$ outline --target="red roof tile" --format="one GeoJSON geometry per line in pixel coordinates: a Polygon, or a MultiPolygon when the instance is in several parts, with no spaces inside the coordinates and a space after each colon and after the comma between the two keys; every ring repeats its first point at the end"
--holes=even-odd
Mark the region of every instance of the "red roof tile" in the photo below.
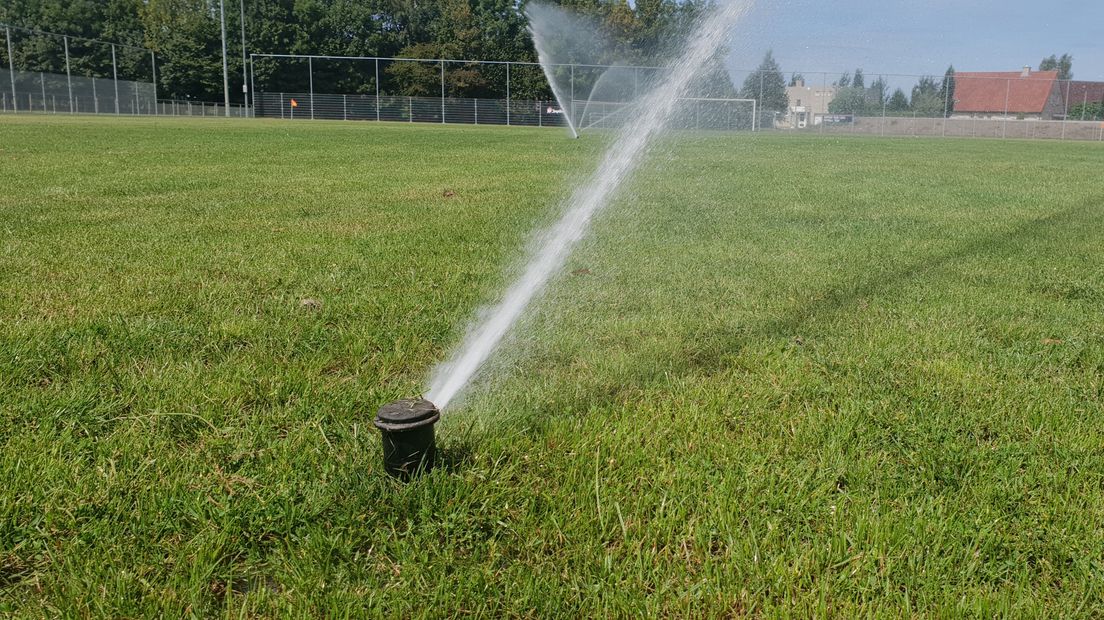
{"type": "Polygon", "coordinates": [[[1053,89],[1057,78],[1057,71],[1041,71],[1031,72],[1027,78],[1020,71],[1014,72],[959,72],[955,74],[955,112],[972,113],[1016,113],[1039,114],[1043,112],[1053,89]]]}
{"type": "Polygon", "coordinates": [[[1079,104],[1100,102],[1104,101],[1104,82],[1073,81],[1067,85],[1062,83],[1061,88],[1064,94],[1068,94],[1068,98],[1069,106],[1075,106],[1079,104]]]}

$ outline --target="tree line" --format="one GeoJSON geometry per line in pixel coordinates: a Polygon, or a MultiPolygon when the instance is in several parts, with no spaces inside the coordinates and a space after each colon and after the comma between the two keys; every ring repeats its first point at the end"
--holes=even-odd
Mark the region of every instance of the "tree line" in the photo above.
{"type": "Polygon", "coordinates": [[[880,75],[867,86],[863,69],[856,69],[854,73],[844,73],[834,84],[837,93],[829,105],[829,113],[836,114],[874,115],[936,117],[949,116],[954,112],[955,94],[955,69],[950,65],[941,80],[929,75],[921,77],[908,95],[902,88],[896,88],[891,95],[886,79],[880,75]]]}
{"type": "MultiPolygon", "coordinates": [[[[844,74],[832,83],[835,95],[828,105],[830,114],[874,115],[935,117],[950,116],[955,110],[955,70],[952,64],[940,79],[932,75],[920,77],[909,93],[898,87],[890,93],[888,81],[882,76],[875,77],[869,84],[862,68],[844,74]]],[[[758,100],[761,110],[779,112],[788,110],[789,104],[784,73],[769,50],[756,70],[748,75],[739,91],[739,97],[758,100]]],[[[1047,56],[1039,64],[1039,71],[1057,71],[1059,80],[1072,80],[1072,55],[1064,54],[1047,56]]],[[[1094,119],[1101,115],[1100,103],[1086,103],[1071,107],[1070,118],[1094,119]]],[[[803,81],[804,77],[796,73],[791,76],[788,85],[794,86],[803,81]]]]}
{"type": "MultiPolygon", "coordinates": [[[[525,0],[244,0],[245,44],[246,52],[354,56],[532,61],[538,60],[526,27],[525,0]]],[[[160,97],[215,101],[222,98],[222,50],[219,0],[6,0],[0,4],[0,23],[148,48],[156,53],[160,97]]],[[[593,19],[612,39],[599,63],[647,63],[663,52],[665,43],[680,39],[711,0],[637,0],[632,7],[624,0],[547,0],[593,19]]],[[[344,93],[375,92],[375,63],[318,62],[314,69],[315,90],[344,93]]],[[[384,65],[379,85],[384,94],[436,94],[440,89],[439,67],[403,61],[384,65]]],[[[505,81],[502,67],[449,64],[446,79],[450,97],[501,97],[505,81]]],[[[27,35],[21,37],[15,57],[17,68],[32,71],[64,71],[58,43],[46,37],[27,35]]],[[[305,62],[266,60],[255,65],[255,82],[288,90],[307,90],[309,78],[305,62]]],[[[231,99],[241,101],[243,85],[240,0],[225,0],[231,99]]],[[[510,77],[517,98],[548,98],[552,96],[539,70],[510,77]]],[[[89,46],[85,54],[71,53],[76,70],[84,75],[110,76],[100,49],[89,46]]],[[[143,60],[133,53],[122,68],[134,79],[148,79],[149,70],[141,68],[143,60]]]]}

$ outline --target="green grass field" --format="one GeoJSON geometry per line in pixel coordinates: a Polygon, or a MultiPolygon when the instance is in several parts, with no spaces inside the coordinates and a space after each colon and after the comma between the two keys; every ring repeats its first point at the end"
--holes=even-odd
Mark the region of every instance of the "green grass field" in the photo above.
{"type": "Polygon", "coordinates": [[[6,117],[0,127],[0,616],[142,616],[742,616],[1101,617],[1104,599],[1104,147],[1093,143],[689,135],[662,144],[467,401],[437,425],[444,466],[406,486],[383,475],[372,417],[380,403],[421,393],[428,373],[461,337],[468,318],[499,291],[530,235],[601,155],[602,136],[573,141],[554,130],[361,124],[6,117]]]}

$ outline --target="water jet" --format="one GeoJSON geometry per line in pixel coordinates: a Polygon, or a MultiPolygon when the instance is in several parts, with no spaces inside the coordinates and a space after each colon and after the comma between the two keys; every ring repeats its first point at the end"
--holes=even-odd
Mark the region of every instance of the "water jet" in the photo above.
{"type": "Polygon", "coordinates": [[[373,424],[381,430],[383,453],[383,463],[387,473],[402,480],[408,480],[416,475],[427,472],[433,468],[436,458],[436,453],[434,425],[440,418],[440,410],[431,402],[424,399],[405,399],[383,405],[378,411],[373,424]]]}
{"type": "MultiPolygon", "coordinates": [[[[726,0],[715,4],[701,18],[682,53],[668,66],[661,79],[654,80],[634,105],[635,119],[620,129],[591,177],[576,188],[556,222],[535,237],[523,268],[498,301],[476,315],[459,347],[431,373],[427,396],[444,409],[451,406],[455,398],[465,390],[534,300],[538,298],[552,279],[559,274],[578,243],[586,236],[595,217],[615,199],[626,180],[636,172],[645,156],[660,135],[667,129],[680,101],[703,74],[709,60],[718,54],[739,19],[749,10],[752,0],[726,0]]],[[[541,40],[539,28],[533,31],[538,56],[547,57],[547,42],[541,40]]],[[[552,86],[556,88],[548,63],[542,62],[552,86]]],[[[527,7],[528,12],[542,4],[535,3],[527,7]]]]}

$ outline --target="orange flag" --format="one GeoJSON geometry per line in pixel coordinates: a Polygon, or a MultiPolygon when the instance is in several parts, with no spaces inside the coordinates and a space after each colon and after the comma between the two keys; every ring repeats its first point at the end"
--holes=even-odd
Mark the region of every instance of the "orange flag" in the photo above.
{"type": "Polygon", "coordinates": [[[293,109],[294,108],[298,107],[298,104],[296,100],[295,99],[291,99],[290,101],[290,105],[293,109]]]}

